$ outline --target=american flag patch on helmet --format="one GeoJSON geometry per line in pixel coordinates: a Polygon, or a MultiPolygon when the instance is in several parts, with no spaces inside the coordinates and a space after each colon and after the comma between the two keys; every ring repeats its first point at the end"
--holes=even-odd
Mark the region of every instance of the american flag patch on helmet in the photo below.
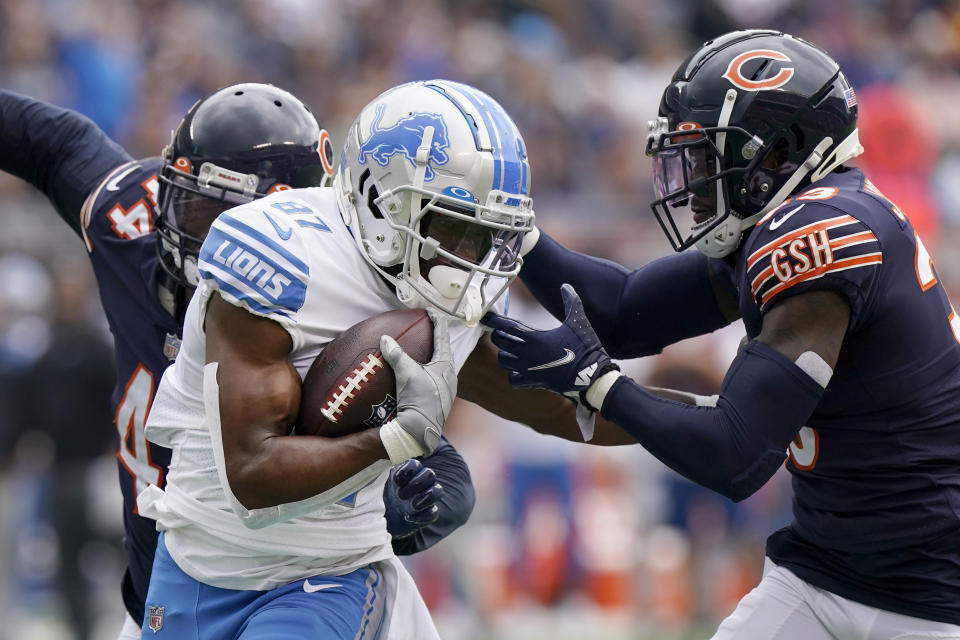
{"type": "Polygon", "coordinates": [[[852,87],[844,90],[844,96],[847,108],[852,108],[858,104],[857,98],[854,90],[852,87]]]}

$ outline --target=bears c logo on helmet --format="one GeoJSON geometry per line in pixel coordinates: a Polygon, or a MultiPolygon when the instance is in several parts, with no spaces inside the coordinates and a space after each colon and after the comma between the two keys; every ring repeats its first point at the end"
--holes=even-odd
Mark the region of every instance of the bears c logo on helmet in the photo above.
{"type": "Polygon", "coordinates": [[[726,78],[735,86],[748,91],[756,91],[774,89],[784,85],[794,76],[794,67],[783,66],[777,74],[764,80],[753,80],[745,77],[742,71],[743,66],[751,60],[763,58],[784,62],[791,62],[790,58],[778,51],[766,49],[759,49],[748,51],[739,55],[731,61],[722,77],[726,78]]]}

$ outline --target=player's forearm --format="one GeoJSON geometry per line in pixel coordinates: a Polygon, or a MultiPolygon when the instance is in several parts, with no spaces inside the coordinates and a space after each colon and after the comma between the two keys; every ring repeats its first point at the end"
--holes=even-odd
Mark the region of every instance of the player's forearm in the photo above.
{"type": "MultiPolygon", "coordinates": [[[[577,442],[583,442],[583,436],[576,420],[576,404],[571,400],[550,391],[535,389],[515,389],[509,385],[507,372],[498,364],[496,348],[485,335],[480,341],[460,371],[458,381],[458,397],[474,403],[504,419],[525,424],[538,432],[577,442]]],[[[591,444],[604,445],[636,444],[636,440],[616,425],[598,416],[591,444]]]]}
{"type": "Polygon", "coordinates": [[[603,401],[602,414],[623,428],[666,465],[695,482],[735,500],[743,499],[761,487],[783,462],[788,444],[812,413],[823,394],[823,388],[798,367],[769,347],[752,343],[738,355],[726,377],[715,406],[698,406],[656,395],[626,377],[618,379],[603,401]]]}
{"type": "Polygon", "coordinates": [[[251,510],[298,502],[328,491],[377,462],[388,458],[376,428],[337,438],[325,438],[317,436],[275,436],[264,438],[259,453],[247,456],[235,455],[226,459],[227,474],[231,490],[239,502],[246,508],[251,510]]]}
{"type": "MultiPolygon", "coordinates": [[[[550,391],[531,389],[514,389],[510,395],[503,397],[501,401],[484,408],[506,419],[525,424],[541,434],[554,436],[574,442],[585,442],[583,433],[576,419],[577,403],[570,399],[550,391]]],[[[636,444],[637,440],[629,433],[612,421],[596,414],[593,432],[589,444],[601,446],[614,446],[636,444]]]]}
{"type": "Polygon", "coordinates": [[[520,278],[542,306],[558,319],[563,319],[564,307],[560,293],[560,286],[565,283],[571,284],[580,294],[593,327],[604,342],[616,324],[617,306],[630,273],[627,269],[613,262],[576,252],[565,247],[545,233],[541,231],[539,239],[533,249],[525,256],[520,278]]]}
{"type": "MultiPolygon", "coordinates": [[[[730,323],[737,315],[732,284],[712,273],[706,257],[696,251],[664,257],[631,272],[613,262],[578,253],[564,247],[542,232],[540,239],[524,260],[521,278],[540,303],[558,319],[562,319],[564,309],[560,294],[560,285],[570,282],[579,294],[591,324],[612,357],[629,358],[658,353],[666,346],[686,338],[707,333],[730,323]]],[[[719,264],[714,264],[715,271],[723,267],[719,264]]]]}
{"type": "MultiPolygon", "coordinates": [[[[298,502],[328,491],[378,461],[388,457],[376,428],[337,438],[290,434],[299,412],[301,381],[296,370],[287,359],[253,365],[221,347],[220,332],[208,332],[208,344],[225,360],[217,364],[215,376],[210,363],[204,375],[204,401],[211,421],[218,419],[226,475],[230,490],[242,506],[250,510],[298,502]]],[[[210,310],[214,318],[226,308],[219,306],[210,310]]],[[[260,339],[266,341],[271,337],[260,334],[260,339]]]]}
{"type": "Polygon", "coordinates": [[[41,190],[51,201],[61,216],[79,233],[79,213],[85,199],[110,170],[131,160],[130,156],[91,121],[79,113],[11,92],[0,90],[0,169],[25,180],[41,190]]]}

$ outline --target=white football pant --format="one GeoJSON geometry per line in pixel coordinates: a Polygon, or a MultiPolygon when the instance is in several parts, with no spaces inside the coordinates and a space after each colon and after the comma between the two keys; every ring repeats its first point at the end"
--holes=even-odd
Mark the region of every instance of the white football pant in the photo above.
{"type": "Polygon", "coordinates": [[[734,612],[723,621],[711,640],[960,640],[960,625],[927,620],[872,607],[847,599],[809,584],[784,567],[777,566],[768,558],[765,563],[763,577],[760,583],[740,601],[734,612]]]}

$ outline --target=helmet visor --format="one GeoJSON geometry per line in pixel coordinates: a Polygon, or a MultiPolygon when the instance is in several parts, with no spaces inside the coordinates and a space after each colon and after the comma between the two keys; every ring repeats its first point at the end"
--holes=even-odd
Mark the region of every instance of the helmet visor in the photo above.
{"type": "Polygon", "coordinates": [[[725,195],[721,159],[713,145],[703,136],[696,141],[667,146],[656,152],[653,157],[653,179],[656,198],[652,205],[658,220],[675,250],[683,250],[693,244],[728,214],[726,204],[729,200],[725,195]]]}
{"type": "Polygon", "coordinates": [[[182,232],[184,236],[201,241],[205,238],[214,220],[224,211],[236,205],[234,203],[210,198],[193,191],[172,187],[170,191],[170,197],[167,204],[168,220],[172,221],[175,228],[182,232]]]}
{"type": "Polygon", "coordinates": [[[175,171],[169,173],[161,172],[160,178],[164,185],[161,195],[158,212],[165,230],[178,236],[177,243],[189,253],[198,253],[199,247],[217,216],[225,210],[251,200],[239,193],[215,187],[200,187],[194,176],[175,171]]]}

